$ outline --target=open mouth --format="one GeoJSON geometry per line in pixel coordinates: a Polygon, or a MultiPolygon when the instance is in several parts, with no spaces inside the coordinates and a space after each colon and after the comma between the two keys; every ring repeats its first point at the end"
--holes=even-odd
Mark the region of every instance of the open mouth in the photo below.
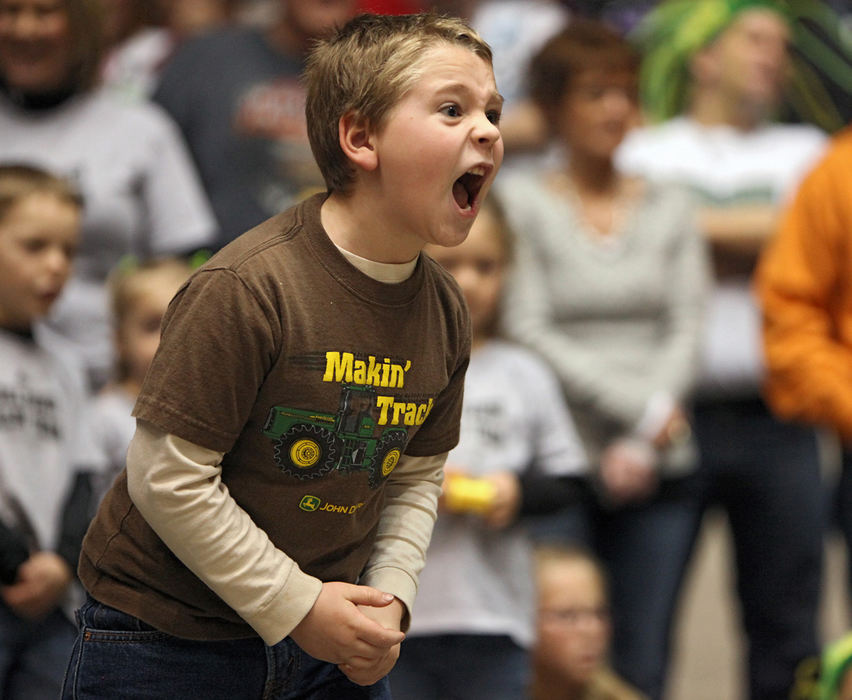
{"type": "Polygon", "coordinates": [[[483,184],[485,178],[486,170],[485,166],[477,166],[469,170],[454,182],[452,190],[453,196],[457,204],[462,211],[472,209],[476,201],[483,184]]]}

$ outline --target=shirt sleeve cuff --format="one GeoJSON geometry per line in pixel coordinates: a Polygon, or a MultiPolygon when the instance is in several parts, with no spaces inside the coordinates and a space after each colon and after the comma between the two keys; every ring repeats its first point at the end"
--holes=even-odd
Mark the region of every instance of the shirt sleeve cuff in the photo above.
{"type": "Polygon", "coordinates": [[[410,575],[401,569],[387,566],[371,570],[359,583],[392,594],[404,604],[405,608],[401,623],[401,631],[406,632],[410,624],[410,614],[416,597],[417,583],[410,575]]]}
{"type": "Polygon", "coordinates": [[[272,646],[284,639],[304,618],[310,611],[317,599],[322,588],[322,581],[303,572],[294,565],[286,581],[277,594],[272,597],[269,602],[258,610],[256,614],[244,617],[267,645],[272,646]]]}

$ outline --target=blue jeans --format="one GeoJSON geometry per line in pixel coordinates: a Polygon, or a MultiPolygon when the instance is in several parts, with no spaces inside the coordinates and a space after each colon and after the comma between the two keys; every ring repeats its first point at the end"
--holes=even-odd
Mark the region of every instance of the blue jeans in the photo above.
{"type": "Polygon", "coordinates": [[[660,700],[664,695],[670,652],[671,631],[679,594],[701,522],[701,503],[696,474],[676,479],[664,480],[655,496],[647,501],[616,508],[603,506],[590,485],[576,503],[554,516],[531,519],[533,536],[540,542],[578,543],[595,553],[605,567],[609,577],[609,589],[613,631],[612,664],[617,672],[652,700],[660,700]]]}
{"type": "Polygon", "coordinates": [[[852,599],[852,451],[845,447],[842,457],[842,469],[838,481],[829,496],[832,500],[833,510],[830,515],[829,526],[837,526],[845,541],[847,557],[847,569],[846,588],[848,596],[852,599]]]}
{"type": "Polygon", "coordinates": [[[79,631],[67,669],[62,695],[63,699],[112,699],[132,700],[144,698],[177,700],[200,698],[207,700],[339,700],[346,698],[369,700],[391,700],[387,678],[372,686],[364,687],[352,683],[332,664],[315,659],[305,653],[288,637],[271,648],[257,638],[217,641],[200,641],[177,638],[154,629],[136,618],[90,599],[78,611],[79,631]]]}
{"type": "Polygon", "coordinates": [[[743,625],[748,641],[749,697],[753,700],[788,700],[797,671],[819,654],[817,627],[821,580],[824,527],[827,518],[825,493],[821,480],[815,432],[811,428],[777,421],[758,398],[735,401],[703,401],[695,404],[694,425],[701,453],[701,470],[708,507],[722,507],[728,516],[736,562],[737,592],[741,603],[743,625]]]}
{"type": "Polygon", "coordinates": [[[60,691],[64,671],[74,640],[75,632],[73,624],[61,611],[56,610],[41,621],[30,621],[17,617],[8,607],[0,602],[0,697],[4,700],[55,700],[60,691]]]}
{"type": "Polygon", "coordinates": [[[508,636],[492,635],[450,634],[410,637],[403,642],[399,660],[390,675],[394,700],[522,700],[527,697],[530,679],[528,652],[516,644],[508,636]]]}

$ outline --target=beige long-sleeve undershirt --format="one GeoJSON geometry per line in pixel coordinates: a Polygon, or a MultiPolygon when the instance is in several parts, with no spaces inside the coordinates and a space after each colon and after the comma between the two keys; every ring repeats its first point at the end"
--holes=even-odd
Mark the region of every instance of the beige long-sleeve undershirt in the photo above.
{"type": "MultiPolygon", "coordinates": [[[[301,571],[297,564],[271,542],[266,534],[233,499],[221,479],[221,453],[171,435],[146,422],[139,421],[127,457],[128,490],[135,505],[159,537],[186,566],[229,605],[270,645],[280,642],[307,614],[321,591],[321,581],[301,571]]],[[[386,498],[372,555],[359,582],[396,595],[410,612],[436,515],[445,454],[427,457],[403,457],[386,485],[386,498]]]]}

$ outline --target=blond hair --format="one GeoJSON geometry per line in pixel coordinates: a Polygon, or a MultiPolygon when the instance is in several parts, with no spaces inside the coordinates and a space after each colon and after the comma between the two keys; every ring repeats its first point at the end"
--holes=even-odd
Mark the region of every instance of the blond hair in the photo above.
{"type": "Polygon", "coordinates": [[[307,90],[306,115],[311,148],[329,191],[346,192],[354,180],[354,168],[340,147],[338,127],[340,119],[346,114],[353,113],[374,131],[381,130],[390,111],[424,73],[423,56],[426,51],[443,43],[466,48],[490,64],[492,60],[491,49],[474,30],[462,20],[430,13],[395,16],[363,14],[351,20],[330,38],[318,42],[309,56],[304,76],[307,90]]]}
{"type": "Polygon", "coordinates": [[[548,543],[536,546],[534,553],[534,560],[536,572],[540,575],[549,566],[569,565],[581,563],[589,566],[594,572],[599,582],[604,598],[608,597],[608,579],[606,571],[600,560],[587,549],[577,544],[558,544],[548,543]]]}
{"type": "MultiPolygon", "coordinates": [[[[131,259],[124,260],[115,267],[107,280],[114,330],[119,337],[127,317],[152,288],[158,289],[170,286],[177,291],[189,277],[193,271],[193,267],[185,260],[175,257],[162,257],[138,263],[131,259]]],[[[116,368],[116,381],[122,381],[129,376],[129,368],[125,359],[118,356],[116,368]]]]}
{"type": "Polygon", "coordinates": [[[70,182],[44,169],[27,164],[0,164],[0,223],[5,218],[10,210],[21,200],[33,194],[49,194],[77,208],[82,208],[83,202],[82,196],[70,182]]]}

